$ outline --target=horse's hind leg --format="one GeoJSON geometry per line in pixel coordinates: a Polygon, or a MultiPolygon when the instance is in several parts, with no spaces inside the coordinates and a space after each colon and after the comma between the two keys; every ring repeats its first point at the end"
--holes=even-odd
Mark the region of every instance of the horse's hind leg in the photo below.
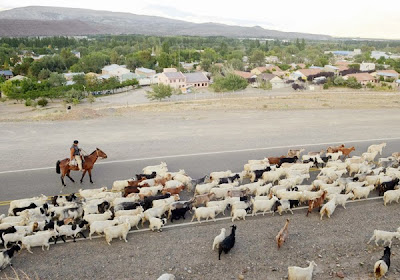
{"type": "Polygon", "coordinates": [[[75,183],[74,179],[70,176],[70,171],[68,171],[66,175],[73,183],[75,183]]]}
{"type": "Polygon", "coordinates": [[[94,184],[93,183],[91,173],[91,169],[88,170],[88,171],[90,179],[90,183],[94,184]]]}
{"type": "Polygon", "coordinates": [[[83,172],[80,182],[81,184],[83,181],[83,179],[85,175],[87,170],[85,169],[83,172]]]}

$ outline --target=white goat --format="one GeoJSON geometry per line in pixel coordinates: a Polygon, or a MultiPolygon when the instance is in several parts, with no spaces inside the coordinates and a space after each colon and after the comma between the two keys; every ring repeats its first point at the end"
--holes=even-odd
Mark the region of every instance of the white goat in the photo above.
{"type": "Polygon", "coordinates": [[[156,230],[160,232],[162,231],[162,227],[166,224],[167,221],[164,217],[163,219],[152,217],[149,221],[149,229],[153,231],[155,230],[153,229],[158,229],[156,230]]]}
{"type": "Polygon", "coordinates": [[[105,238],[108,245],[111,245],[110,241],[111,242],[113,238],[117,238],[118,237],[126,242],[128,242],[126,238],[128,233],[130,229],[130,225],[129,222],[125,222],[125,223],[114,226],[108,227],[104,229],[105,238]]]}
{"type": "Polygon", "coordinates": [[[213,251],[216,248],[218,248],[220,243],[225,239],[226,235],[226,229],[224,228],[222,228],[220,234],[215,237],[213,242],[212,249],[213,251]]]}
{"type": "Polygon", "coordinates": [[[267,200],[255,200],[252,198],[251,197],[251,201],[253,205],[252,216],[253,216],[259,211],[263,211],[263,216],[267,211],[271,211],[272,206],[273,206],[278,199],[275,195],[271,199],[267,200]]]}
{"type": "Polygon", "coordinates": [[[389,247],[391,247],[392,243],[392,240],[395,236],[395,238],[400,239],[400,232],[391,232],[380,230],[374,230],[374,232],[371,238],[370,239],[367,243],[368,244],[373,240],[375,239],[375,243],[377,247],[378,245],[379,247],[378,242],[382,240],[383,241],[383,245],[384,247],[386,243],[389,243],[389,247]]]}
{"type": "Polygon", "coordinates": [[[308,267],[304,268],[299,267],[295,266],[288,267],[288,280],[312,280],[313,270],[316,265],[317,267],[317,264],[313,261],[311,261],[308,267]]]}
{"type": "Polygon", "coordinates": [[[400,195],[400,189],[396,189],[398,190],[389,190],[384,193],[384,197],[383,198],[385,207],[387,204],[388,203],[392,203],[390,202],[397,201],[395,202],[399,203],[400,195]]]}

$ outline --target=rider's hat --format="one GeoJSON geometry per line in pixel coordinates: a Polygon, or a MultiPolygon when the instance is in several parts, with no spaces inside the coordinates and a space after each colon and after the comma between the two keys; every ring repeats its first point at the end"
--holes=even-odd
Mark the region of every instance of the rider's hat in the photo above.
{"type": "Polygon", "coordinates": [[[78,144],[79,143],[78,140],[74,140],[73,142],[74,144],[78,144]]]}

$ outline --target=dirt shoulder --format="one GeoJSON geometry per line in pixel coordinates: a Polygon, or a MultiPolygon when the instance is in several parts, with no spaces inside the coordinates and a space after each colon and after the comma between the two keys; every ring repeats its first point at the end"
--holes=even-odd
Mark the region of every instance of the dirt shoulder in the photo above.
{"type": "Polygon", "coordinates": [[[271,111],[294,110],[347,109],[396,109],[400,108],[400,93],[366,92],[331,92],[317,93],[311,92],[280,94],[270,94],[266,94],[248,95],[244,94],[240,95],[222,95],[217,98],[211,98],[199,100],[187,100],[155,102],[134,104],[128,103],[90,104],[84,103],[73,107],[71,111],[67,113],[65,107],[60,103],[51,103],[49,107],[41,109],[35,109],[26,107],[22,104],[14,104],[10,102],[0,104],[0,121],[36,121],[47,120],[52,121],[73,120],[90,119],[111,116],[122,116],[140,112],[171,112],[194,111],[214,111],[263,110],[271,111]]]}

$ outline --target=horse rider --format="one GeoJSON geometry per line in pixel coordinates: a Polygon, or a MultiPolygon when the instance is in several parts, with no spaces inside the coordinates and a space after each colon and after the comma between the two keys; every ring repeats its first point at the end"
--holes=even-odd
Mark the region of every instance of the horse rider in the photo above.
{"type": "Polygon", "coordinates": [[[70,162],[71,162],[75,159],[76,163],[77,162],[79,170],[82,171],[82,165],[81,150],[78,146],[78,140],[74,140],[73,144],[70,149],[70,162]]]}

